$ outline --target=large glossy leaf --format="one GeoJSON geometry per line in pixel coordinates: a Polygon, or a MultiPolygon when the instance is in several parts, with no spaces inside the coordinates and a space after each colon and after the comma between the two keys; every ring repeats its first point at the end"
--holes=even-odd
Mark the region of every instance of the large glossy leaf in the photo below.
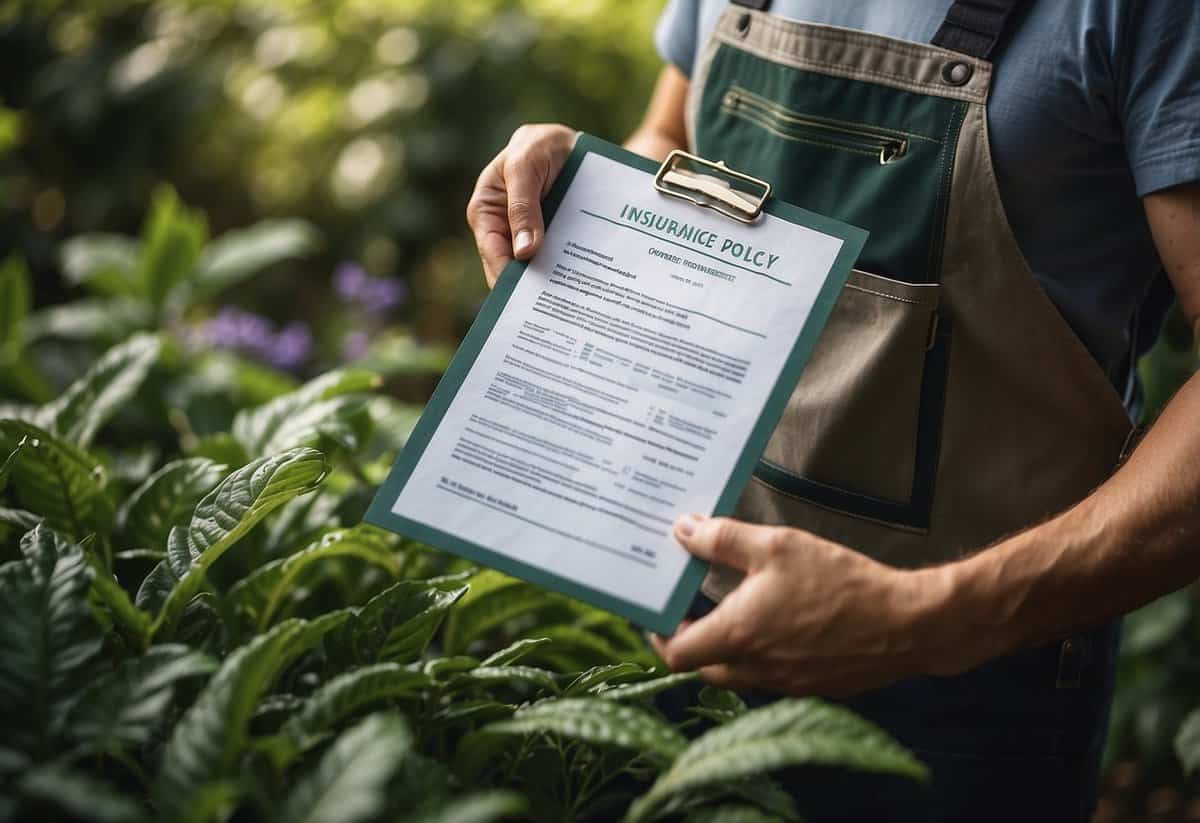
{"type": "Polygon", "coordinates": [[[603,687],[592,690],[595,695],[609,700],[638,700],[687,683],[693,682],[698,679],[698,674],[694,672],[681,672],[634,683],[612,686],[607,684],[603,687]]]}
{"type": "Polygon", "coordinates": [[[298,446],[314,446],[328,440],[353,451],[359,441],[365,419],[363,393],[378,387],[380,380],[374,373],[351,369],[328,372],[295,390],[257,407],[239,412],[233,421],[233,435],[251,455],[260,455],[298,446]]]}
{"type": "Polygon", "coordinates": [[[0,364],[6,368],[17,356],[24,344],[25,334],[24,325],[32,306],[32,292],[28,269],[21,259],[14,256],[0,264],[0,364]]]}
{"type": "Polygon", "coordinates": [[[191,279],[187,284],[187,292],[190,300],[204,300],[278,262],[303,256],[315,250],[319,240],[317,232],[311,224],[300,220],[281,219],[264,221],[247,228],[227,232],[211,242],[202,254],[191,279]]]}
{"type": "Polygon", "coordinates": [[[158,357],[161,349],[161,342],[156,336],[145,334],[136,336],[109,349],[92,365],[84,375],[73,383],[56,399],[39,412],[39,423],[48,430],[76,444],[86,448],[90,444],[96,433],[115,413],[135,395],[158,357]]]}
{"type": "Polygon", "coordinates": [[[288,557],[273,561],[259,568],[231,589],[228,596],[229,602],[253,619],[260,631],[269,624],[286,597],[293,593],[294,586],[303,573],[321,560],[341,556],[355,556],[385,568],[394,576],[399,570],[399,562],[389,540],[373,527],[362,525],[347,529],[340,529],[329,533],[304,549],[288,557]]]}
{"type": "Polygon", "coordinates": [[[926,779],[928,771],[915,758],[881,730],[845,709],[816,700],[786,699],[746,713],[734,721],[710,730],[690,744],[658,779],[648,792],[631,806],[628,821],[640,821],[652,818],[659,805],[671,797],[722,784],[735,784],[740,780],[786,767],[806,764],[833,765],[856,770],[886,773],[917,779],[926,779]]]}
{"type": "Polygon", "coordinates": [[[1174,742],[1176,752],[1183,766],[1186,773],[1190,774],[1200,768],[1200,710],[1192,712],[1185,720],[1181,726],[1174,742]]]}
{"type": "Polygon", "coordinates": [[[0,460],[0,492],[3,492],[7,486],[8,479],[12,471],[20,457],[21,452],[27,446],[27,441],[23,439],[17,442],[15,448],[0,453],[4,455],[0,460]]]}
{"type": "Polygon", "coordinates": [[[89,547],[84,554],[95,572],[92,584],[92,593],[107,610],[108,615],[121,635],[132,648],[140,650],[148,643],[152,619],[148,613],[136,607],[125,588],[121,585],[96,552],[89,547]]]}
{"type": "Polygon", "coordinates": [[[66,733],[90,752],[111,752],[145,743],[162,722],[173,695],[175,682],[183,679],[211,674],[218,666],[213,659],[182,645],[166,644],[151,648],[144,654],[125,661],[112,673],[88,685],[65,724],[66,733]]]}
{"type": "Polygon", "coordinates": [[[513,663],[534,649],[551,641],[547,638],[527,638],[516,641],[512,644],[488,656],[481,662],[481,666],[503,666],[513,663]]]}
{"type": "Polygon", "coordinates": [[[126,297],[90,298],[44,307],[36,310],[30,315],[26,324],[26,340],[33,341],[48,338],[87,341],[120,341],[137,330],[145,329],[152,324],[152,310],[144,300],[126,297]]]}
{"type": "Polygon", "coordinates": [[[354,659],[363,662],[389,661],[403,663],[418,660],[450,608],[467,590],[466,586],[445,590],[432,587],[424,581],[400,581],[374,597],[339,632],[333,643],[354,659]]]}
{"type": "Polygon", "coordinates": [[[93,233],[75,236],[64,241],[60,249],[61,263],[66,280],[74,284],[83,285],[99,295],[133,297],[142,293],[136,279],[138,248],[136,241],[125,236],[100,233],[93,233]]]}
{"type": "Polygon", "coordinates": [[[175,727],[166,749],[156,788],[156,792],[165,815],[188,816],[200,795],[223,786],[237,774],[240,757],[246,749],[248,724],[259,701],[282,669],[297,656],[315,644],[329,631],[349,617],[347,612],[335,612],[313,621],[287,620],[228,655],[195,702],[175,727]]]}
{"type": "Polygon", "coordinates": [[[492,570],[483,570],[469,580],[470,591],[452,611],[448,619],[444,638],[447,652],[459,653],[467,649],[470,645],[515,617],[556,606],[560,599],[533,585],[492,570]]]}
{"type": "Polygon", "coordinates": [[[411,819],[411,823],[490,823],[522,814],[527,808],[527,802],[521,795],[510,791],[496,790],[473,794],[452,801],[437,810],[421,814],[411,819]]]}
{"type": "Polygon", "coordinates": [[[310,449],[294,449],[272,457],[259,459],[230,474],[197,505],[188,527],[173,527],[168,540],[167,557],[157,565],[138,590],[137,603],[139,607],[159,611],[153,629],[173,625],[190,599],[199,591],[206,569],[256,524],[274,509],[300,494],[312,491],[324,480],[327,468],[323,454],[310,449]]]}
{"type": "Polygon", "coordinates": [[[385,701],[418,694],[432,683],[432,678],[419,667],[386,662],[362,667],[335,677],[318,689],[304,704],[303,708],[284,725],[280,735],[288,737],[292,751],[301,751],[311,742],[335,728],[339,722],[369,706],[385,701]]]}
{"type": "Polygon", "coordinates": [[[601,686],[641,678],[649,674],[642,666],[632,663],[616,663],[596,666],[580,673],[563,691],[563,695],[567,697],[581,696],[601,686]]]}
{"type": "Polygon", "coordinates": [[[0,420],[0,452],[11,451],[24,441],[21,457],[12,469],[11,480],[17,501],[26,509],[45,518],[49,526],[73,537],[81,538],[98,529],[109,529],[113,516],[113,506],[108,494],[107,474],[98,461],[81,449],[28,422],[13,420],[0,420]]]}
{"type": "Polygon", "coordinates": [[[145,480],[130,496],[118,511],[118,524],[124,544],[131,547],[165,549],[169,532],[174,526],[187,524],[200,501],[221,479],[225,472],[225,467],[204,458],[191,458],[169,462],[145,480]]]}
{"type": "Polygon", "coordinates": [[[412,736],[403,718],[392,714],[376,714],[368,717],[341,735],[325,753],[314,770],[300,778],[277,812],[276,819],[284,823],[352,823],[373,818],[386,808],[388,799],[387,785],[412,747],[412,736]]]}
{"type": "MultiPolygon", "coordinates": [[[[55,764],[45,764],[22,775],[13,788],[24,801],[33,801],[40,813],[36,819],[87,821],[98,823],[135,823],[148,818],[144,809],[128,794],[86,773],[55,764]],[[61,812],[61,816],[45,817],[47,805],[61,812]]],[[[24,819],[35,819],[32,815],[24,819]]]]}
{"type": "Polygon", "coordinates": [[[534,667],[517,665],[487,666],[482,665],[458,674],[452,678],[450,687],[462,689],[481,686],[503,685],[514,686],[531,686],[538,691],[558,695],[559,687],[555,674],[547,670],[534,667]]]}
{"type": "Polygon", "coordinates": [[[641,708],[593,698],[565,698],[542,701],[517,711],[512,718],[487,725],[481,732],[488,734],[525,734],[545,732],[593,744],[613,746],[652,756],[663,761],[671,761],[685,749],[687,741],[679,731],[665,721],[641,708]]]}
{"type": "Polygon", "coordinates": [[[101,633],[88,608],[87,595],[94,575],[81,550],[41,524],[26,534],[21,541],[22,558],[0,566],[0,707],[0,736],[6,744],[32,751],[51,745],[57,728],[81,692],[100,670],[101,633]]]}
{"type": "Polygon", "coordinates": [[[202,213],[189,210],[181,203],[173,190],[164,186],[155,191],[151,211],[144,226],[136,278],[140,293],[156,307],[162,305],[173,288],[193,272],[208,236],[207,223],[202,213]]]}

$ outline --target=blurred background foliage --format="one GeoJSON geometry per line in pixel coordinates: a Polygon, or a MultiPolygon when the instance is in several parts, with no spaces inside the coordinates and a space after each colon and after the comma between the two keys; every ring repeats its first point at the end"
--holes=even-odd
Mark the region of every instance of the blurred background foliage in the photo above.
{"type": "Polygon", "coordinates": [[[298,321],[314,331],[319,351],[301,367],[314,372],[340,357],[341,337],[322,333],[337,266],[355,263],[369,276],[402,279],[406,298],[387,318],[409,324],[421,339],[452,342],[462,334],[485,290],[463,217],[464,205],[479,171],[522,121],[560,120],[617,141],[634,127],[658,66],[650,35],[662,0],[454,0],[297,0],[6,2],[0,3],[0,254],[17,250],[35,272],[35,304],[44,305],[71,296],[60,273],[62,240],[86,232],[138,233],[157,185],[170,183],[184,202],[202,214],[211,235],[271,217],[303,218],[316,228],[321,242],[314,252],[238,287],[236,303],[283,328],[298,321]]]}
{"type": "MultiPolygon", "coordinates": [[[[521,122],[562,121],[616,141],[636,125],[659,65],[650,34],[664,0],[166,0],[0,1],[0,402],[41,403],[52,397],[104,348],[141,327],[174,329],[156,410],[129,410],[119,431],[149,452],[177,435],[197,441],[226,428],[235,407],[268,399],[335,365],[352,361],[385,375],[398,402],[372,411],[397,430],[411,423],[486,292],[462,212],[479,171],[521,122]],[[20,330],[3,326],[28,312],[20,330]]],[[[1195,781],[1187,782],[1172,745],[1185,718],[1200,702],[1200,611],[1194,591],[1182,591],[1128,618],[1101,820],[1200,820],[1195,781]]],[[[1181,313],[1174,309],[1156,346],[1140,365],[1149,420],[1197,365],[1196,341],[1181,313]]]]}

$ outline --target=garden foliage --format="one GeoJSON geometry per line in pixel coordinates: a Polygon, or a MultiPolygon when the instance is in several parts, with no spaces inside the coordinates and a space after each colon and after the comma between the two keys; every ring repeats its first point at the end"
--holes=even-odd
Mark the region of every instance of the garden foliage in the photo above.
{"type": "Polygon", "coordinates": [[[0,410],[0,787],[0,820],[484,821],[505,818],[539,820],[794,820],[796,803],[770,775],[788,766],[837,766],[923,778],[924,768],[886,735],[843,709],[814,700],[787,700],[751,711],[732,693],[700,688],[691,674],[667,674],[635,628],[609,614],[360,523],[362,512],[400,445],[412,414],[378,392],[381,377],[362,368],[335,369],[301,384],[231,355],[192,347],[175,331],[214,268],[232,272],[231,259],[246,260],[244,274],[277,257],[291,228],[257,229],[212,248],[197,222],[165,193],[141,244],[110,237],[105,253],[74,242],[74,276],[95,293],[78,303],[33,310],[24,267],[11,260],[0,277],[5,309],[0,337],[9,373],[24,375],[0,410]],[[69,319],[82,303],[129,306],[131,322],[109,346],[117,325],[73,326],[69,319]],[[77,363],[80,371],[68,384],[39,399],[49,363],[77,363]],[[659,701],[670,693],[687,709],[669,713],[659,701]],[[275,236],[270,250],[235,246],[275,236]]]}

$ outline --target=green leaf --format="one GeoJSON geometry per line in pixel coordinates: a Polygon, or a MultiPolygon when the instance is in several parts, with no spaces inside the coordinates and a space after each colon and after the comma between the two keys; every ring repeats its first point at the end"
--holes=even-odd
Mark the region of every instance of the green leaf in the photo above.
{"type": "Polygon", "coordinates": [[[0,267],[0,363],[6,367],[17,358],[25,342],[25,334],[24,325],[32,307],[32,289],[28,269],[21,257],[11,256],[0,267]]]}
{"type": "Polygon", "coordinates": [[[211,674],[218,667],[212,658],[183,646],[165,644],[150,649],[144,654],[125,661],[111,674],[90,684],[84,691],[66,723],[66,730],[71,738],[93,752],[112,752],[146,743],[162,722],[173,695],[175,682],[183,679],[211,674]]]}
{"type": "Polygon", "coordinates": [[[735,720],[711,730],[695,740],[675,759],[671,766],[631,808],[627,820],[639,821],[651,818],[657,806],[669,798],[717,785],[728,784],[786,767],[805,764],[832,765],[858,770],[893,774],[922,780],[927,778],[927,770],[904,749],[878,728],[845,709],[816,700],[785,699],[748,712],[735,720]]]}
{"type": "Polygon", "coordinates": [[[239,770],[239,761],[246,748],[249,722],[259,701],[283,668],[300,654],[317,643],[325,634],[348,618],[348,612],[335,612],[313,621],[293,620],[286,621],[229,654],[194,703],[177,724],[167,745],[156,789],[165,819],[174,815],[185,816],[200,794],[235,778],[239,770]]]}
{"type": "Polygon", "coordinates": [[[412,747],[412,735],[402,717],[391,714],[376,714],[368,717],[341,735],[325,753],[316,768],[300,779],[279,809],[276,819],[285,823],[349,823],[374,818],[388,806],[387,785],[412,747]]]}
{"type": "Polygon", "coordinates": [[[539,646],[550,642],[549,638],[528,638],[519,640],[505,648],[494,653],[483,660],[480,665],[485,666],[502,666],[511,664],[539,646]]]}
{"type": "Polygon", "coordinates": [[[113,518],[112,504],[107,492],[107,474],[99,462],[80,448],[30,423],[13,420],[0,420],[0,452],[12,450],[25,441],[20,460],[13,467],[11,476],[16,499],[26,509],[44,517],[49,526],[79,539],[98,528],[109,529],[113,518]]]}
{"type": "Polygon", "coordinates": [[[323,559],[341,556],[355,556],[384,568],[393,576],[398,575],[400,565],[388,539],[371,526],[359,526],[330,532],[304,549],[288,557],[273,561],[257,569],[229,590],[228,599],[234,607],[247,613],[255,622],[260,631],[269,624],[286,597],[293,594],[297,579],[314,564],[323,559]]]}
{"type": "Polygon", "coordinates": [[[651,696],[683,684],[696,681],[699,675],[695,672],[681,672],[667,675],[650,680],[595,690],[596,696],[610,700],[634,700],[651,696]]]}
{"type": "Polygon", "coordinates": [[[777,823],[787,819],[774,814],[770,814],[752,805],[741,805],[727,804],[716,807],[698,810],[691,813],[685,818],[685,823],[777,823]]]}
{"type": "Polygon", "coordinates": [[[668,723],[640,708],[592,698],[562,698],[542,701],[518,710],[511,719],[490,724],[480,731],[489,734],[525,734],[547,732],[593,744],[614,746],[644,754],[669,762],[685,749],[687,742],[681,733],[668,723]]]}
{"type": "Polygon", "coordinates": [[[429,587],[425,581],[400,581],[372,598],[338,634],[335,645],[346,649],[354,659],[366,662],[384,661],[411,662],[420,657],[450,608],[467,590],[466,586],[445,590],[429,587]]]}
{"type": "Polygon", "coordinates": [[[527,801],[520,795],[514,792],[502,790],[494,790],[475,794],[452,801],[440,809],[422,814],[412,819],[410,823],[488,823],[522,814],[527,811],[527,801]]]}
{"type": "Polygon", "coordinates": [[[227,232],[210,243],[201,256],[188,287],[188,296],[191,301],[210,299],[229,287],[276,263],[306,255],[314,251],[319,245],[318,233],[312,225],[301,220],[280,219],[264,221],[248,228],[227,232]]]}
{"type": "Polygon", "coordinates": [[[460,688],[498,684],[514,685],[520,683],[531,685],[542,691],[556,694],[560,691],[554,672],[534,667],[509,665],[499,666],[481,666],[456,675],[451,681],[451,688],[460,688]]]}
{"type": "Polygon", "coordinates": [[[1196,710],[1187,716],[1180,728],[1174,742],[1176,752],[1185,772],[1190,775],[1200,767],[1200,710],[1196,710]]]}
{"type": "Polygon", "coordinates": [[[469,580],[470,591],[451,612],[444,637],[447,652],[458,653],[515,617],[558,605],[561,599],[535,586],[491,570],[483,570],[469,580]]]}
{"type": "Polygon", "coordinates": [[[8,526],[18,530],[23,533],[33,528],[44,519],[40,516],[24,510],[0,507],[0,525],[8,526]]]}
{"type": "Polygon", "coordinates": [[[46,764],[24,774],[16,784],[17,793],[24,798],[34,800],[40,805],[50,805],[67,814],[63,819],[97,821],[101,823],[133,823],[146,819],[145,810],[127,795],[87,774],[54,764],[46,764]]]}
{"type": "Polygon", "coordinates": [[[9,476],[20,457],[21,452],[25,447],[28,441],[22,438],[12,450],[8,452],[2,463],[0,463],[0,493],[6,489],[9,476]]]}
{"type": "Polygon", "coordinates": [[[598,686],[647,674],[646,670],[639,665],[632,663],[617,663],[597,666],[581,673],[562,691],[565,697],[579,696],[593,690],[598,686]]]}
{"type": "Polygon", "coordinates": [[[151,617],[148,613],[136,607],[125,589],[105,566],[101,558],[93,551],[86,551],[85,555],[93,569],[95,574],[92,585],[92,591],[96,598],[107,607],[109,613],[119,627],[121,633],[132,645],[135,649],[142,649],[149,640],[151,617]]]}
{"type": "Polygon", "coordinates": [[[1160,598],[1137,610],[1125,618],[1121,644],[1122,656],[1151,654],[1163,648],[1188,625],[1193,609],[1191,595],[1184,589],[1160,598]]]}
{"type": "Polygon", "coordinates": [[[23,558],[0,566],[0,706],[0,736],[7,744],[33,751],[51,745],[58,728],[83,688],[97,675],[102,637],[86,601],[94,574],[79,547],[68,542],[41,524],[23,536],[20,545],[23,558]]]}
{"type": "Polygon", "coordinates": [[[381,381],[374,373],[352,369],[331,371],[307,383],[296,390],[257,407],[239,412],[233,421],[232,434],[251,455],[261,455],[301,445],[316,446],[326,439],[352,452],[361,439],[365,408],[362,394],[377,387],[381,381]]]}
{"type": "Polygon", "coordinates": [[[117,522],[126,546],[161,549],[165,547],[171,529],[188,521],[199,502],[221,479],[225,471],[225,467],[203,458],[190,458],[167,463],[143,482],[130,496],[118,511],[117,522]]]}
{"type": "Polygon", "coordinates": [[[144,227],[136,278],[140,293],[156,307],[161,307],[172,289],[191,274],[195,268],[209,233],[203,214],[187,209],[180,201],[172,188],[163,185],[154,193],[152,207],[144,227]]]}
{"type": "Polygon", "coordinates": [[[279,764],[285,764],[292,754],[299,753],[346,718],[366,707],[380,702],[418,694],[432,683],[432,678],[418,667],[403,666],[393,663],[380,663],[362,667],[335,677],[318,689],[305,703],[301,711],[288,720],[281,731],[281,736],[288,738],[287,755],[279,764]]]}
{"type": "Polygon", "coordinates": [[[101,233],[90,233],[76,236],[65,240],[60,249],[62,267],[67,282],[77,285],[84,285],[99,295],[115,297],[137,297],[142,295],[142,291],[136,279],[138,248],[136,241],[125,236],[101,233]]]}
{"type": "Polygon", "coordinates": [[[254,461],[229,475],[198,504],[188,527],[175,527],[170,531],[167,557],[155,567],[139,589],[136,602],[139,607],[159,610],[151,631],[156,633],[163,625],[172,626],[188,602],[200,589],[206,569],[272,510],[298,495],[314,490],[326,477],[327,467],[323,454],[310,449],[294,449],[275,456],[254,461]]]}
{"type": "Polygon", "coordinates": [[[744,701],[735,692],[710,686],[706,686],[701,689],[699,696],[700,706],[690,707],[686,711],[697,716],[705,718],[717,724],[727,723],[746,713],[748,709],[744,701]]]}
{"type": "Polygon", "coordinates": [[[32,342],[46,338],[86,341],[121,341],[135,331],[148,328],[153,320],[151,309],[145,301],[132,298],[119,297],[115,298],[90,298],[40,308],[30,315],[26,324],[26,342],[32,342]]]}
{"type": "Polygon", "coordinates": [[[156,336],[145,334],[136,336],[109,349],[94,363],[82,377],[73,383],[55,400],[39,411],[39,423],[48,430],[84,448],[90,445],[96,433],[117,411],[134,397],[161,352],[161,342],[156,336]]]}

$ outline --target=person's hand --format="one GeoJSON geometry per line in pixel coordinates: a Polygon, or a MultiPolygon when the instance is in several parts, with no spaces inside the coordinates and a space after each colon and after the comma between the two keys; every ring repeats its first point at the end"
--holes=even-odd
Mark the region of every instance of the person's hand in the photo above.
{"type": "Polygon", "coordinates": [[[917,674],[957,671],[958,663],[945,653],[950,621],[937,620],[936,609],[944,600],[940,576],[891,568],[844,547],[798,529],[753,525],[730,519],[689,515],[676,522],[675,536],[688,551],[702,559],[742,569],[747,577],[701,620],[684,623],[672,638],[651,637],[656,649],[673,671],[699,670],[705,681],[733,689],[756,688],[796,695],[844,696],[917,674]]]}
{"type": "Polygon", "coordinates": [[[574,145],[577,132],[567,126],[555,124],[523,125],[515,131],[507,145],[483,170],[467,206],[467,221],[473,232],[489,287],[494,285],[505,265],[513,259],[528,260],[538,249],[545,234],[540,202],[561,170],[574,145]]]}

